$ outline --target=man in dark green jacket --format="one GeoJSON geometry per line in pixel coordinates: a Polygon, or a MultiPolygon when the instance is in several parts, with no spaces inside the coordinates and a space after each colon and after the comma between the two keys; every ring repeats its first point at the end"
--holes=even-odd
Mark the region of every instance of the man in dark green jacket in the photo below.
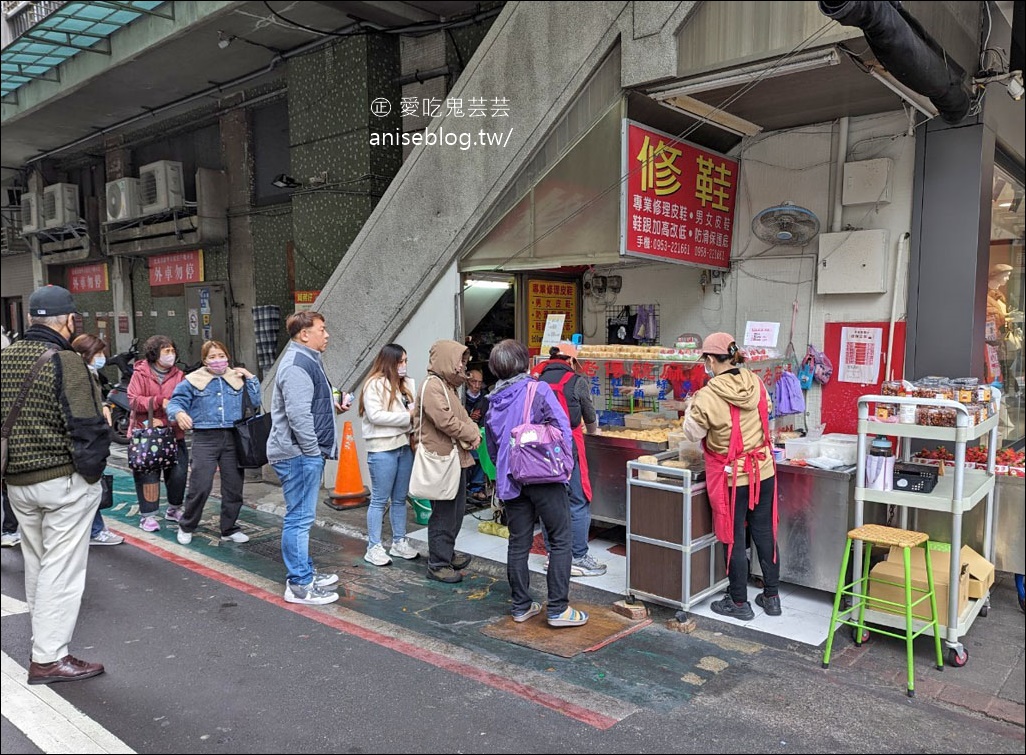
{"type": "Polygon", "coordinates": [[[75,304],[69,291],[58,286],[45,286],[35,291],[29,299],[30,327],[20,340],[3,351],[0,402],[3,417],[6,421],[37,360],[50,349],[55,350],[31,381],[10,435],[6,479],[10,501],[20,523],[24,561],[26,598],[31,612],[33,640],[28,684],[44,684],[85,679],[104,672],[102,664],[85,662],[70,655],[69,646],[77,620],[84,588],[91,524],[100,502],[102,476],[109,452],[110,434],[102,413],[100,396],[82,358],[71,349],[70,341],[75,332],[75,304]]]}

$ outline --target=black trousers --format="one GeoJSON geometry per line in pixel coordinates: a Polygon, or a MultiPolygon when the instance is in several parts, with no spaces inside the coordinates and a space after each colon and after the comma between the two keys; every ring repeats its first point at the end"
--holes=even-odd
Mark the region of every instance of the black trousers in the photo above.
{"type": "Polygon", "coordinates": [[[468,470],[464,468],[461,472],[461,477],[456,497],[450,500],[431,500],[432,509],[428,523],[428,567],[435,570],[450,566],[455,552],[455,540],[461,528],[466,511],[466,487],[468,470]]]}
{"type": "Polygon", "coordinates": [[[220,532],[223,537],[240,530],[237,521],[243,502],[243,471],[238,467],[233,429],[194,429],[193,438],[191,465],[183,515],[179,525],[184,532],[195,532],[203,515],[205,505],[212,489],[214,473],[219,467],[221,478],[220,532]]]}
{"type": "Polygon", "coordinates": [[[761,481],[758,502],[754,509],[749,510],[750,489],[747,483],[737,488],[734,518],[734,543],[727,567],[730,597],[737,603],[748,602],[747,584],[749,569],[745,546],[746,540],[746,527],[757,550],[763,576],[764,591],[767,596],[777,595],[779,588],[779,557],[772,527],[772,509],[775,480],[773,476],[761,481]]]}

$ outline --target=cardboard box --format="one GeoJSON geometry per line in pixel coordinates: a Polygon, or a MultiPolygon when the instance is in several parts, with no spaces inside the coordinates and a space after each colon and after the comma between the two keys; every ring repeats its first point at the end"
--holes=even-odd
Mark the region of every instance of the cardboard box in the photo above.
{"type": "MultiPolygon", "coordinates": [[[[867,604],[868,608],[894,614],[902,615],[902,611],[895,607],[879,603],[876,599],[904,603],[904,574],[900,548],[896,558],[890,557],[874,566],[870,573],[870,596],[867,604]],[[883,579],[892,584],[885,584],[875,580],[883,579]]],[[[939,569],[937,561],[931,558],[934,569],[934,579],[938,617],[938,621],[941,626],[947,626],[949,586],[948,563],[944,558],[944,569],[939,569]]],[[[968,603],[969,566],[963,562],[960,575],[958,593],[958,614],[961,615],[968,603]]],[[[925,567],[912,565],[911,570],[913,593],[912,598],[914,602],[920,595],[915,590],[925,591],[929,588],[925,567]]],[[[930,608],[929,601],[925,600],[914,607],[913,616],[927,621],[930,617],[930,608]]]]}
{"type": "MultiPolygon", "coordinates": [[[[963,567],[967,565],[969,570],[968,591],[968,597],[975,599],[983,598],[995,581],[995,566],[969,546],[964,545],[960,552],[960,561],[963,567]]],[[[942,571],[947,575],[949,568],[950,550],[931,548],[931,562],[935,572],[942,571]]],[[[922,548],[913,548],[911,552],[911,563],[913,568],[925,569],[925,561],[922,548]]],[[[892,548],[887,560],[896,559],[901,564],[901,548],[892,548]]],[[[930,544],[951,547],[943,543],[930,544]]]]}

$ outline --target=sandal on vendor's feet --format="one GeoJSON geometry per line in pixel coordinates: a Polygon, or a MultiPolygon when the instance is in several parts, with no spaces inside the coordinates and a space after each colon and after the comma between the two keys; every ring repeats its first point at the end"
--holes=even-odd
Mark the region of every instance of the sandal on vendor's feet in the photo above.
{"type": "Polygon", "coordinates": [[[542,606],[537,602],[532,602],[526,610],[520,612],[512,611],[512,618],[514,622],[521,623],[528,620],[542,611],[542,606]]]}

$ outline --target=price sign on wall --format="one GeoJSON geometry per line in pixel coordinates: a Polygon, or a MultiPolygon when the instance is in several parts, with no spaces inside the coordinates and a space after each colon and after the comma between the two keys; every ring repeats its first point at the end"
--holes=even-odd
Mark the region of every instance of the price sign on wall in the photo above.
{"type": "Polygon", "coordinates": [[[564,281],[531,279],[527,281],[528,297],[527,305],[528,323],[528,348],[536,350],[541,348],[549,316],[555,314],[565,315],[561,335],[555,340],[569,340],[571,335],[577,331],[577,283],[564,281]]]}

